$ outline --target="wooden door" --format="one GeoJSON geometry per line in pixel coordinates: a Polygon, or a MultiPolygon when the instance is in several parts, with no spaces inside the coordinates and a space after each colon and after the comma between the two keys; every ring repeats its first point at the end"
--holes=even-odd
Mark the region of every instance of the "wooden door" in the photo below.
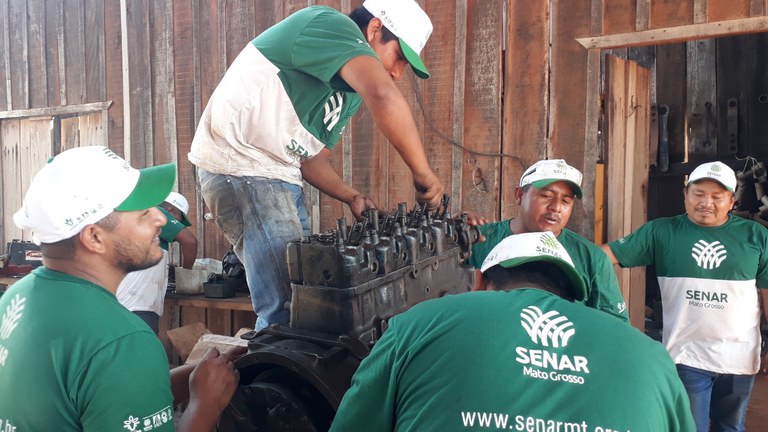
{"type": "MultiPolygon", "coordinates": [[[[615,240],[631,233],[647,221],[647,191],[649,171],[650,91],[651,74],[649,70],[640,66],[637,62],[625,60],[610,55],[606,56],[606,87],[605,106],[607,122],[607,163],[606,170],[607,210],[606,224],[608,241],[615,240]]],[[[622,269],[616,267],[617,275],[622,292],[628,307],[632,325],[644,331],[645,299],[645,267],[622,269]]]]}

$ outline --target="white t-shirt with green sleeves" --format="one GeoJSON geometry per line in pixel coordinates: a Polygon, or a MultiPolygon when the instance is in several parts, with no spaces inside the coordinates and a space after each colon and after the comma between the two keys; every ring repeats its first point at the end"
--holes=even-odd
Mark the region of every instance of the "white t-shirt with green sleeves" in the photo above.
{"type": "Polygon", "coordinates": [[[192,143],[189,159],[193,164],[212,173],[239,176],[259,176],[301,185],[300,163],[327,148],[332,149],[339,140],[345,126],[361,105],[362,99],[337,73],[351,59],[361,56],[377,57],[357,25],[347,16],[331,8],[315,5],[299,11],[266,30],[247,45],[234,61],[213,93],[203,113],[192,143]]]}
{"type": "Polygon", "coordinates": [[[623,268],[655,264],[662,297],[664,316],[663,341],[675,362],[718,373],[753,375],[759,370],[760,336],[760,312],[757,288],[768,288],[768,230],[753,221],[731,216],[725,224],[717,227],[703,227],[694,223],[685,215],[650,221],[628,236],[608,244],[623,268]]]}

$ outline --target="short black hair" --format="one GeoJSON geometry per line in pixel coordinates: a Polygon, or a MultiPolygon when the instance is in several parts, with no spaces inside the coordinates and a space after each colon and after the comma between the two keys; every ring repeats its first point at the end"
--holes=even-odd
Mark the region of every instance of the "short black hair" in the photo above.
{"type": "MultiPolygon", "coordinates": [[[[363,6],[359,6],[352,11],[349,16],[358,26],[364,34],[370,20],[375,17],[363,6]]],[[[382,41],[386,43],[387,42],[398,39],[396,35],[389,30],[386,26],[382,26],[382,41]]]]}
{"type": "Polygon", "coordinates": [[[512,268],[506,268],[499,265],[492,267],[484,272],[483,276],[489,284],[493,284],[495,290],[504,291],[518,288],[517,284],[521,282],[527,282],[531,283],[533,288],[540,288],[553,293],[567,300],[571,301],[575,300],[574,292],[575,288],[570,280],[560,268],[553,264],[541,261],[522,264],[512,268]]]}

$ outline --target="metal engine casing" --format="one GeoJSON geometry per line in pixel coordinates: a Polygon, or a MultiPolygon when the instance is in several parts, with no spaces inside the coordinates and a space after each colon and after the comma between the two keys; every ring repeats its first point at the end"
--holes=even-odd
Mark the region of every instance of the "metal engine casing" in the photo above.
{"type": "Polygon", "coordinates": [[[219,422],[219,431],[252,430],[277,430],[318,431],[327,430],[359,364],[386,329],[388,320],[419,302],[449,294],[468,292],[474,285],[474,269],[464,264],[471,245],[478,237],[477,229],[467,225],[465,217],[452,218],[447,213],[448,200],[444,199],[442,207],[433,213],[419,205],[409,212],[404,202],[398,205],[398,209],[382,216],[375,210],[365,211],[363,220],[347,226],[344,219],[337,220],[337,229],[306,237],[289,243],[286,255],[292,291],[289,326],[276,325],[242,336],[249,339],[248,353],[234,363],[241,373],[241,384],[219,422]]]}

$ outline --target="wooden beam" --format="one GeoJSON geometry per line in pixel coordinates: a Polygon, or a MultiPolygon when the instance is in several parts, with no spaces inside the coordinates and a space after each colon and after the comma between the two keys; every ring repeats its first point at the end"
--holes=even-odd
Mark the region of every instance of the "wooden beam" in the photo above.
{"type": "Polygon", "coordinates": [[[108,109],[112,105],[112,100],[107,101],[82,104],[40,108],[5,111],[0,111],[0,120],[4,119],[21,118],[68,115],[90,113],[108,109]]]}
{"type": "Polygon", "coordinates": [[[637,31],[643,31],[648,29],[650,25],[650,20],[651,0],[637,0],[636,7],[636,23],[635,23],[637,31]]]}
{"type": "Polygon", "coordinates": [[[741,34],[756,33],[768,31],[768,16],[756,17],[709,23],[695,24],[683,26],[657,29],[627,33],[579,38],[575,38],[581,45],[588,49],[602,49],[635,46],[654,45],[717,37],[727,35],[732,36],[741,34]]]}

